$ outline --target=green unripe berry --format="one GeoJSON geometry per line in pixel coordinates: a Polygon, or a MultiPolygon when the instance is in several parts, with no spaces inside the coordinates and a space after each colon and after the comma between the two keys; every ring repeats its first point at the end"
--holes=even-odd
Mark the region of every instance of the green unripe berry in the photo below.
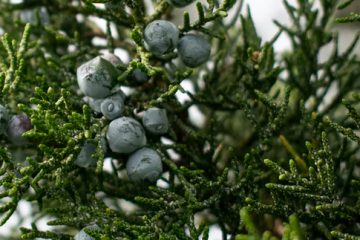
{"type": "Polygon", "coordinates": [[[160,155],[154,150],[149,148],[144,147],[131,154],[127,162],[126,166],[127,172],[129,179],[135,182],[139,182],[147,180],[153,182],[159,177],[163,170],[161,159],[160,155]]]}

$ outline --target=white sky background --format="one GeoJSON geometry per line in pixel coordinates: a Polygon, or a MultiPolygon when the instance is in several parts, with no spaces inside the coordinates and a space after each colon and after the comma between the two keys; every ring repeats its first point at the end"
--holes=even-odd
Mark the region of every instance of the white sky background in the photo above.
{"type": "MultiPolygon", "coordinates": [[[[256,27],[259,34],[265,41],[270,39],[277,33],[277,28],[272,21],[274,18],[283,23],[288,21],[288,16],[282,4],[282,0],[245,0],[245,3],[250,5],[254,22],[255,22],[256,27]]],[[[24,218],[30,220],[23,222],[21,226],[30,227],[31,217],[30,204],[22,200],[18,206],[18,211],[23,216],[27,216],[24,218]]],[[[10,232],[19,227],[18,218],[15,214],[10,219],[7,224],[0,228],[0,237],[8,235],[10,232]]],[[[284,33],[274,46],[277,53],[290,48],[290,44],[284,33]]],[[[346,28],[341,29],[343,35],[340,39],[345,43],[349,43],[354,35],[354,31],[346,28]]],[[[210,227],[210,240],[222,240],[221,232],[217,226],[210,227]]],[[[198,120],[201,119],[201,114],[198,109],[195,107],[190,110],[193,117],[198,120]]],[[[50,228],[46,224],[45,220],[38,224],[38,228],[41,230],[46,230],[50,228]]],[[[117,51],[117,53],[123,61],[127,62],[129,61],[128,56],[120,51],[117,51]]],[[[188,90],[191,90],[191,85],[190,81],[186,81],[181,85],[188,90]]],[[[182,100],[187,97],[182,93],[178,93],[177,96],[182,100]]],[[[104,20],[98,23],[104,27],[104,20]]],[[[291,3],[297,2],[295,0],[288,1],[291,3]]],[[[246,10],[246,5],[244,5],[243,12],[246,10]]],[[[195,7],[193,3],[190,7],[191,8],[195,7]]],[[[185,9],[179,9],[180,13],[185,9]]],[[[181,20],[178,24],[182,24],[182,17],[181,20]]],[[[195,16],[191,19],[195,19],[196,13],[195,16]]],[[[323,54],[326,55],[326,50],[323,54]]],[[[186,8],[187,11],[190,8],[186,8]]]]}

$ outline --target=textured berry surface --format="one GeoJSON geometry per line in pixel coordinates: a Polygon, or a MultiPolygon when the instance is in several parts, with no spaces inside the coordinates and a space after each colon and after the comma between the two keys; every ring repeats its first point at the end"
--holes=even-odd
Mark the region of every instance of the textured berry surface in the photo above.
{"type": "Polygon", "coordinates": [[[97,99],[106,97],[110,95],[113,82],[117,76],[117,71],[115,67],[109,62],[100,57],[96,57],[80,66],[77,70],[77,79],[80,90],[87,96],[97,99]]]}
{"type": "Polygon", "coordinates": [[[118,153],[130,153],[142,147],[146,144],[146,138],[144,130],[142,126],[139,122],[132,118],[128,117],[122,117],[114,120],[110,123],[107,132],[106,137],[110,148],[113,152],[118,153]]]}
{"type": "Polygon", "coordinates": [[[135,182],[139,182],[147,180],[153,182],[159,177],[163,170],[162,165],[161,158],[155,150],[146,147],[142,148],[130,155],[126,165],[127,172],[129,179],[135,182]]]}
{"type": "Polygon", "coordinates": [[[207,39],[200,35],[190,34],[181,38],[178,45],[178,50],[179,56],[182,61],[186,66],[191,67],[196,67],[206,62],[209,58],[211,50],[211,47],[207,39]]]}
{"type": "Polygon", "coordinates": [[[172,23],[168,21],[164,20],[155,20],[147,25],[144,31],[144,38],[147,49],[157,56],[160,56],[173,50],[177,46],[178,42],[179,35],[179,31],[176,26],[172,23]]]}
{"type": "Polygon", "coordinates": [[[0,105],[0,135],[5,133],[9,119],[9,115],[8,111],[4,106],[0,105]]]}
{"type": "Polygon", "coordinates": [[[102,55],[101,56],[101,57],[109,62],[115,66],[123,63],[119,57],[112,53],[106,53],[102,55]]]}
{"type": "Polygon", "coordinates": [[[167,132],[169,127],[167,115],[165,109],[154,108],[150,108],[144,112],[143,119],[143,124],[146,130],[154,134],[163,134],[167,132]]]}
{"type": "Polygon", "coordinates": [[[101,112],[104,116],[106,118],[110,120],[120,117],[124,109],[124,101],[122,97],[118,94],[114,95],[107,98],[103,100],[101,104],[101,112]]]}
{"type": "Polygon", "coordinates": [[[22,145],[27,143],[27,140],[21,135],[32,128],[31,122],[27,115],[23,113],[20,114],[16,115],[15,115],[9,120],[6,133],[10,141],[15,145],[22,145]]]}
{"type": "Polygon", "coordinates": [[[96,165],[96,159],[93,158],[92,155],[96,151],[96,147],[94,144],[87,142],[85,142],[85,143],[76,159],[74,163],[80,167],[86,168],[96,165]]]}
{"type": "Polygon", "coordinates": [[[184,7],[192,3],[195,0],[169,0],[169,3],[174,6],[177,7],[184,7]]]}
{"type": "Polygon", "coordinates": [[[139,69],[135,69],[132,73],[132,77],[136,82],[141,83],[145,82],[149,79],[148,78],[147,74],[139,69]]]}

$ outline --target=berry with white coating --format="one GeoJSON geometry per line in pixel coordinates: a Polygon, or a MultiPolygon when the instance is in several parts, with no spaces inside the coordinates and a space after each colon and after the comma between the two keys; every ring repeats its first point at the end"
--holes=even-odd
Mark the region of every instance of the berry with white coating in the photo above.
{"type": "Polygon", "coordinates": [[[114,120],[110,122],[107,132],[106,137],[110,148],[113,152],[118,153],[130,153],[146,145],[146,139],[145,132],[142,126],[139,122],[132,118],[128,117],[122,117],[114,120]]]}
{"type": "Polygon", "coordinates": [[[177,46],[179,38],[179,31],[176,26],[172,23],[168,21],[164,20],[155,20],[147,25],[144,31],[144,39],[146,48],[156,56],[161,56],[172,51],[177,46]]]}
{"type": "Polygon", "coordinates": [[[101,229],[96,225],[90,225],[92,226],[88,226],[84,228],[75,235],[74,239],[77,240],[94,240],[96,239],[92,237],[84,231],[84,229],[97,230],[101,229]]]}
{"type": "Polygon", "coordinates": [[[126,165],[127,173],[130,180],[136,182],[146,181],[147,180],[153,182],[158,179],[163,170],[161,159],[160,155],[153,149],[144,147],[130,155],[126,165]]]}
{"type": "Polygon", "coordinates": [[[184,7],[192,3],[195,0],[168,0],[169,3],[175,7],[184,7]]]}
{"type": "Polygon", "coordinates": [[[143,83],[147,81],[148,79],[148,77],[146,73],[139,69],[135,69],[132,73],[132,80],[133,78],[136,82],[141,83],[143,83]]]}
{"type": "Polygon", "coordinates": [[[115,66],[123,63],[119,57],[112,53],[106,53],[102,55],[101,56],[101,57],[109,62],[115,66]]]}
{"type": "Polygon", "coordinates": [[[96,164],[96,158],[95,160],[92,156],[92,154],[94,154],[96,150],[96,146],[93,144],[89,142],[85,142],[85,143],[82,148],[74,163],[79,167],[88,168],[91,166],[97,165],[96,164]]]}
{"type": "Polygon", "coordinates": [[[95,58],[81,65],[77,70],[77,80],[80,90],[87,96],[97,99],[106,97],[110,95],[113,84],[113,80],[117,77],[117,69],[109,62],[101,57],[95,57],[95,58]]]}
{"type": "Polygon", "coordinates": [[[9,119],[10,118],[8,110],[2,105],[0,103],[0,135],[5,133],[9,119]]]}
{"type": "Polygon", "coordinates": [[[165,134],[168,130],[169,127],[168,120],[166,112],[166,109],[154,108],[149,108],[149,109],[145,111],[143,117],[142,121],[144,126],[146,130],[154,134],[165,134]]]}
{"type": "Polygon", "coordinates": [[[86,96],[85,95],[84,100],[96,114],[101,113],[101,104],[104,100],[103,98],[99,99],[96,99],[86,96]]]}
{"type": "Polygon", "coordinates": [[[190,34],[187,35],[181,38],[178,44],[178,50],[179,56],[182,61],[186,66],[191,67],[196,67],[206,62],[209,58],[211,50],[211,47],[207,39],[200,35],[190,34]]]}
{"type": "Polygon", "coordinates": [[[116,118],[120,117],[124,109],[124,99],[118,94],[116,94],[114,95],[104,99],[101,104],[101,111],[105,118],[112,120],[116,118]]]}
{"type": "Polygon", "coordinates": [[[22,145],[27,143],[27,139],[22,136],[22,134],[26,132],[32,128],[32,126],[31,122],[29,118],[25,113],[23,113],[16,115],[12,116],[8,123],[6,134],[9,140],[15,145],[22,145]]]}

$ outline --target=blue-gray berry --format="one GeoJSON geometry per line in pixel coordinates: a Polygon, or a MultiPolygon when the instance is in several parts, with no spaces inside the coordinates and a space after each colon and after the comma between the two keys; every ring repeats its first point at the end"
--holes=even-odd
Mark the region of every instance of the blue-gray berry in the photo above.
{"type": "Polygon", "coordinates": [[[147,81],[148,79],[148,75],[146,73],[139,69],[135,69],[132,73],[132,80],[133,78],[136,82],[141,83],[143,83],[147,81]]]}
{"type": "Polygon", "coordinates": [[[87,96],[86,97],[85,95],[84,100],[96,114],[101,113],[101,104],[103,100],[104,102],[104,99],[103,98],[97,99],[92,98],[87,96]]]}
{"type": "Polygon", "coordinates": [[[160,155],[154,150],[149,148],[144,147],[130,155],[126,165],[127,172],[129,179],[135,182],[139,182],[147,180],[153,182],[159,177],[163,170],[161,159],[160,155]]]}
{"type": "Polygon", "coordinates": [[[22,134],[26,132],[32,128],[32,126],[31,122],[29,118],[25,113],[23,113],[16,115],[12,116],[8,123],[7,127],[6,134],[8,138],[14,145],[18,145],[19,146],[27,143],[27,139],[22,136],[22,134]]]}
{"type": "Polygon", "coordinates": [[[49,15],[45,7],[39,7],[41,8],[33,9],[26,9],[21,11],[20,13],[20,17],[21,21],[25,23],[29,23],[33,25],[36,25],[37,23],[37,14],[39,14],[39,19],[41,24],[45,25],[50,23],[49,16],[49,15]]]}
{"type": "Polygon", "coordinates": [[[84,231],[85,229],[94,230],[99,230],[100,228],[96,225],[90,225],[92,226],[88,226],[84,228],[75,235],[74,239],[77,240],[96,240],[84,231]]]}
{"type": "Polygon", "coordinates": [[[98,56],[91,60],[81,65],[77,70],[77,80],[80,90],[87,96],[97,99],[106,97],[111,94],[111,89],[113,85],[113,81],[117,76],[118,73],[116,68],[109,62],[101,57],[98,56]]]}
{"type": "Polygon", "coordinates": [[[177,46],[179,37],[179,31],[176,26],[172,23],[168,21],[164,20],[155,20],[147,25],[144,31],[144,37],[145,45],[147,49],[157,56],[161,56],[173,50],[177,46]]]}
{"type": "Polygon", "coordinates": [[[101,112],[104,116],[106,118],[110,120],[120,117],[124,109],[124,101],[123,97],[120,96],[120,94],[115,94],[115,95],[108,97],[103,100],[101,104],[101,112]]]}
{"type": "Polygon", "coordinates": [[[187,35],[181,38],[178,44],[178,50],[179,56],[182,61],[186,66],[191,67],[196,67],[204,63],[208,60],[210,55],[211,49],[210,45],[207,39],[200,35],[190,34],[187,35]]]}
{"type": "Polygon", "coordinates": [[[0,103],[0,135],[5,133],[8,123],[10,117],[9,114],[8,110],[3,106],[0,103]]]}
{"type": "Polygon", "coordinates": [[[192,3],[195,0],[168,0],[168,2],[172,5],[176,7],[184,7],[192,3]]]}
{"type": "Polygon", "coordinates": [[[143,118],[142,120],[144,126],[146,130],[154,134],[165,134],[168,130],[169,126],[166,111],[165,109],[161,109],[157,108],[153,107],[155,108],[150,108],[144,112],[143,118]]]}
{"type": "Polygon", "coordinates": [[[96,158],[95,160],[92,156],[92,154],[94,154],[96,150],[96,146],[93,144],[89,142],[85,142],[85,143],[82,148],[74,163],[80,167],[87,168],[88,168],[91,166],[97,165],[96,164],[96,158]]]}
{"type": "Polygon", "coordinates": [[[110,122],[107,132],[106,137],[110,148],[113,152],[118,153],[130,153],[142,147],[146,144],[146,138],[144,130],[142,126],[139,122],[132,118],[128,117],[122,117],[114,120],[110,122]]]}
{"type": "Polygon", "coordinates": [[[111,63],[115,66],[123,63],[119,57],[112,53],[106,53],[102,55],[101,56],[101,57],[111,63]]]}

